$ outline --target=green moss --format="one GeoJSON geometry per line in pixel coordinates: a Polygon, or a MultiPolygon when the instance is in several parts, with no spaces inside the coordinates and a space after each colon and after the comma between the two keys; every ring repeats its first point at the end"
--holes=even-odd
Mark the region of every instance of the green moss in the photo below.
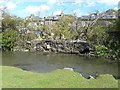
{"type": "Polygon", "coordinates": [[[109,88],[117,88],[118,86],[118,81],[113,78],[113,76],[107,74],[103,75],[101,75],[95,79],[87,79],[79,75],[81,74],[78,73],[73,71],[67,70],[61,70],[59,69],[54,71],[50,73],[35,73],[27,71],[24,71],[20,69],[13,67],[4,66],[0,67],[0,69],[1,67],[3,71],[2,75],[3,73],[3,88],[106,88],[104,87],[109,88]]]}

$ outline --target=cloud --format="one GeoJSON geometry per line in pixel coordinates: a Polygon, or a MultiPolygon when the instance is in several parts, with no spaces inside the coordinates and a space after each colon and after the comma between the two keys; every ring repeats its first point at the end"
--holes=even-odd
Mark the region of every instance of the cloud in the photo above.
{"type": "Polygon", "coordinates": [[[28,6],[24,9],[21,11],[31,14],[38,14],[36,13],[42,12],[42,13],[47,11],[50,10],[50,7],[46,5],[42,5],[40,6],[28,6]]]}
{"type": "Polygon", "coordinates": [[[115,7],[114,10],[118,10],[118,7],[115,7]]]}
{"type": "Polygon", "coordinates": [[[2,4],[6,2],[8,0],[0,0],[0,4],[2,4]]]}
{"type": "Polygon", "coordinates": [[[85,1],[83,0],[75,0],[74,4],[82,6],[80,5],[85,1]]]}
{"type": "Polygon", "coordinates": [[[0,6],[0,12],[2,9],[2,11],[7,7],[3,6],[0,6]]]}
{"type": "Polygon", "coordinates": [[[94,6],[94,5],[99,3],[100,5],[100,3],[103,4],[113,6],[113,5],[117,5],[119,1],[120,0],[75,0],[74,3],[75,5],[79,5],[80,6],[84,4],[85,5],[88,7],[94,6]]]}
{"type": "Polygon", "coordinates": [[[55,16],[55,15],[59,15],[63,12],[61,11],[56,11],[52,14],[55,16]]]}
{"type": "Polygon", "coordinates": [[[0,4],[4,2],[4,0],[0,0],[0,4]]]}
{"type": "Polygon", "coordinates": [[[75,0],[74,4],[77,5],[82,6],[80,5],[85,5],[87,7],[91,7],[95,5],[95,0],[75,0]]]}
{"type": "Polygon", "coordinates": [[[17,6],[14,2],[11,1],[7,2],[6,6],[8,10],[12,10],[13,9],[17,7],[15,6],[17,6]]]}
{"type": "Polygon", "coordinates": [[[87,3],[87,7],[90,7],[95,6],[95,1],[88,1],[87,3]]]}
{"type": "Polygon", "coordinates": [[[47,5],[51,6],[58,5],[62,5],[63,6],[65,4],[63,3],[67,1],[65,0],[48,0],[47,5]]]}
{"type": "Polygon", "coordinates": [[[79,9],[75,9],[77,10],[73,10],[73,14],[77,16],[81,16],[80,11],[79,9]]]}
{"type": "Polygon", "coordinates": [[[99,0],[96,2],[105,4],[108,5],[117,5],[119,1],[120,0],[99,0]]]}
{"type": "Polygon", "coordinates": [[[48,0],[48,4],[52,5],[58,2],[56,1],[58,0],[48,0]]]}

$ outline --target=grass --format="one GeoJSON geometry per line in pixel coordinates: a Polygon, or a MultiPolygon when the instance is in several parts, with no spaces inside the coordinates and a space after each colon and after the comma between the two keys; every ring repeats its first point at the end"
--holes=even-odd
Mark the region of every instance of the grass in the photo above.
{"type": "MultiPolygon", "coordinates": [[[[2,44],[2,33],[0,33],[0,44],[1,42],[2,44]]],[[[1,43],[0,45],[0,49],[1,47],[1,43]]]]}
{"type": "Polygon", "coordinates": [[[50,73],[35,73],[27,71],[24,71],[20,69],[13,67],[5,66],[1,66],[0,69],[1,67],[3,71],[2,74],[3,78],[2,79],[3,82],[2,87],[5,88],[118,88],[118,81],[114,79],[114,77],[110,75],[106,74],[98,76],[96,79],[87,79],[79,75],[81,74],[78,73],[73,71],[67,70],[63,70],[59,69],[54,71],[50,73]]]}
{"type": "Polygon", "coordinates": [[[0,42],[2,42],[2,33],[0,33],[0,42]]]}

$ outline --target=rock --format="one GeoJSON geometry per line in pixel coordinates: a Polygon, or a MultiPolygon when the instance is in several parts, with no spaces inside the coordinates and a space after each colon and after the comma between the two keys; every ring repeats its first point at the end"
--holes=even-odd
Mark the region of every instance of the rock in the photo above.
{"type": "Polygon", "coordinates": [[[86,54],[90,52],[89,48],[84,48],[84,49],[79,51],[81,55],[82,54],[86,54]]]}
{"type": "Polygon", "coordinates": [[[51,50],[52,52],[56,52],[57,51],[56,48],[52,47],[51,46],[51,50]]]}
{"type": "Polygon", "coordinates": [[[63,53],[63,50],[59,48],[58,47],[57,52],[63,53]]]}
{"type": "Polygon", "coordinates": [[[14,52],[19,50],[17,49],[13,49],[14,52]]]}
{"type": "MultiPolygon", "coordinates": [[[[87,42],[87,41],[78,40],[66,41],[68,40],[63,41],[51,40],[42,39],[44,40],[37,40],[34,42],[34,46],[32,46],[32,42],[34,41],[29,42],[31,41],[27,41],[27,42],[29,45],[29,49],[35,51],[42,51],[57,52],[62,53],[73,54],[86,55],[93,56],[94,58],[94,53],[95,55],[93,48],[91,47],[94,47],[87,42]]],[[[28,48],[27,45],[26,48],[28,48]]]]}
{"type": "Polygon", "coordinates": [[[51,48],[50,45],[47,45],[47,49],[50,49],[51,48]]]}
{"type": "Polygon", "coordinates": [[[95,54],[90,54],[92,53],[88,54],[92,57],[95,57],[95,54]]]}
{"type": "Polygon", "coordinates": [[[90,79],[94,79],[94,77],[90,75],[90,77],[89,75],[90,79]]]}
{"type": "Polygon", "coordinates": [[[79,51],[72,51],[71,54],[79,54],[79,51]]]}
{"type": "Polygon", "coordinates": [[[34,50],[35,49],[38,47],[34,46],[34,50]]]}
{"type": "Polygon", "coordinates": [[[41,46],[39,46],[35,49],[38,51],[45,51],[43,47],[41,46]]]}
{"type": "Polygon", "coordinates": [[[73,68],[64,67],[66,68],[63,69],[73,71],[73,68]]]}
{"type": "Polygon", "coordinates": [[[51,33],[51,36],[54,36],[54,33],[51,33]]]}
{"type": "Polygon", "coordinates": [[[80,76],[82,76],[83,77],[81,73],[80,76]]]}
{"type": "Polygon", "coordinates": [[[24,52],[29,52],[29,50],[25,49],[21,50],[24,52]]]}
{"type": "Polygon", "coordinates": [[[30,44],[31,44],[31,41],[28,41],[25,43],[30,44]]]}

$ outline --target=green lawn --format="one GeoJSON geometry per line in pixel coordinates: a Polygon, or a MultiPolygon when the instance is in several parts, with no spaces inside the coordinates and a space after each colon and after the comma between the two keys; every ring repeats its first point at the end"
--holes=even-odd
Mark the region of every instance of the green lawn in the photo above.
{"type": "Polygon", "coordinates": [[[54,71],[50,73],[42,74],[44,73],[35,73],[27,71],[24,71],[20,69],[14,67],[2,66],[0,68],[2,68],[3,72],[2,74],[3,78],[2,77],[3,84],[2,88],[117,88],[118,86],[118,81],[114,79],[114,77],[110,75],[107,74],[101,75],[95,79],[87,79],[79,75],[81,74],[78,73],[73,71],[67,70],[63,70],[59,69],[54,71]]]}
{"type": "MultiPolygon", "coordinates": [[[[0,33],[0,44],[1,42],[2,44],[2,33],[0,33]]],[[[0,45],[0,49],[1,47],[1,43],[0,45]]]]}
{"type": "Polygon", "coordinates": [[[0,42],[2,42],[2,33],[0,33],[0,42]]]}

